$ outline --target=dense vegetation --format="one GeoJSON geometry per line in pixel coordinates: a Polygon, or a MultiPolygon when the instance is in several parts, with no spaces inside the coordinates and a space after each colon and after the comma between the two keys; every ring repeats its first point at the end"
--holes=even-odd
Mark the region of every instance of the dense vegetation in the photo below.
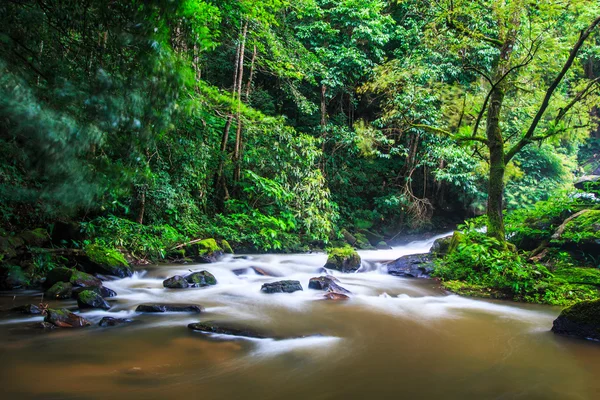
{"type": "MultiPolygon", "coordinates": [[[[431,230],[486,212],[487,235],[467,227],[466,240],[438,274],[453,283],[490,287],[514,294],[516,298],[551,302],[556,289],[583,298],[593,297],[575,281],[551,290],[539,289],[540,282],[552,285],[561,275],[527,262],[522,241],[531,239],[524,220],[560,213],[557,228],[569,215],[560,210],[584,208],[566,193],[559,202],[556,192],[570,189],[575,173],[594,170],[599,147],[597,93],[600,70],[600,4],[590,0],[535,2],[524,1],[410,0],[287,0],[17,1],[0,3],[0,240],[2,268],[11,275],[26,275],[30,281],[65,261],[61,252],[34,251],[51,238],[53,248],[79,249],[94,246],[122,251],[136,261],[176,258],[175,246],[199,238],[227,239],[234,248],[250,251],[301,251],[343,241],[359,247],[384,246],[403,233],[431,230]],[[33,231],[42,237],[40,244],[30,237],[33,231]],[[528,212],[521,210],[548,199],[528,212]]],[[[564,256],[555,245],[553,254],[564,263],[582,263],[564,256]]],[[[548,230],[535,239],[544,242],[548,230]]],[[[594,227],[587,234],[596,239],[594,227]]]]}

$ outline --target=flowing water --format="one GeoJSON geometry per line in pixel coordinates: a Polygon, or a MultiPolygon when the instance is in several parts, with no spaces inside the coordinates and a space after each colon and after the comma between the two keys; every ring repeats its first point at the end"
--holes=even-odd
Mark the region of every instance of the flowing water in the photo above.
{"type": "MultiPolygon", "coordinates": [[[[363,269],[355,274],[333,273],[352,294],[349,302],[322,301],[323,292],[307,289],[309,278],[319,275],[327,257],[323,254],[281,255],[257,255],[229,258],[211,265],[154,266],[140,269],[130,278],[105,283],[119,294],[110,300],[111,310],[81,312],[97,326],[76,330],[63,329],[45,333],[24,331],[23,327],[43,318],[0,313],[0,385],[6,399],[177,399],[189,397],[207,399],[364,399],[376,398],[441,399],[600,399],[600,344],[555,336],[549,330],[559,308],[469,299],[443,293],[433,281],[404,279],[388,275],[380,261],[398,258],[403,255],[426,252],[435,238],[383,251],[362,251],[363,269]],[[247,339],[193,332],[186,327],[188,323],[208,320],[234,322],[272,333],[281,339],[247,339]],[[170,276],[204,268],[216,276],[218,284],[210,288],[169,290],[162,287],[162,280],[170,276]],[[133,311],[139,303],[200,303],[207,311],[202,314],[141,314],[133,311]],[[261,284],[281,279],[299,280],[305,291],[289,294],[261,294],[261,284]],[[101,329],[96,323],[104,316],[134,318],[131,324],[101,329]],[[260,276],[250,267],[259,267],[275,277],[260,276]]],[[[20,304],[40,302],[32,293],[0,297],[0,306],[5,310],[20,304]]],[[[50,305],[75,308],[77,304],[67,301],[50,305]]]]}

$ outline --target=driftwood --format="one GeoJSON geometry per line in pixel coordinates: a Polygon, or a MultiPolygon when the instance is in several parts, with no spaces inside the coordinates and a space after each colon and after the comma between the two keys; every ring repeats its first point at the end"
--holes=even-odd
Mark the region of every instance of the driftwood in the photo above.
{"type": "Polygon", "coordinates": [[[205,239],[199,238],[201,239],[196,239],[183,243],[172,248],[170,249],[173,250],[180,249],[180,248],[193,244],[197,243],[205,239]]]}

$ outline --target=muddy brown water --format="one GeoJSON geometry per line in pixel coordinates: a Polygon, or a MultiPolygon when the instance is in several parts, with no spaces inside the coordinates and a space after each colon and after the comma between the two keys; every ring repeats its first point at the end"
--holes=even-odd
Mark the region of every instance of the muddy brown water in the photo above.
{"type": "MultiPolygon", "coordinates": [[[[388,275],[379,261],[428,250],[434,239],[415,242],[388,251],[362,252],[364,271],[353,274],[336,273],[341,285],[353,292],[348,302],[321,301],[322,292],[307,289],[309,279],[317,275],[326,258],[323,254],[250,256],[246,259],[227,259],[212,265],[156,266],[141,269],[131,278],[105,283],[119,295],[111,300],[111,310],[81,312],[97,326],[76,330],[58,330],[46,333],[25,331],[24,327],[43,318],[0,313],[0,385],[4,399],[315,399],[600,399],[600,344],[556,336],[548,332],[559,308],[470,299],[445,295],[433,281],[404,279],[388,275]],[[208,320],[233,321],[290,339],[244,339],[198,333],[187,329],[187,323],[208,320]],[[162,288],[163,278],[191,270],[208,269],[220,282],[214,288],[171,290],[162,288]],[[193,303],[206,307],[204,314],[140,314],[133,311],[138,304],[150,302],[193,303]],[[268,295],[260,292],[260,285],[280,279],[298,279],[304,288],[301,293],[268,295]],[[101,329],[96,323],[104,316],[134,318],[133,324],[101,329]],[[259,276],[251,270],[254,265],[278,277],[259,276]],[[240,276],[232,271],[246,269],[240,276]]],[[[2,310],[30,302],[39,303],[39,296],[32,293],[4,293],[0,300],[2,310]]],[[[76,303],[68,301],[54,304],[76,309],[76,303]]]]}

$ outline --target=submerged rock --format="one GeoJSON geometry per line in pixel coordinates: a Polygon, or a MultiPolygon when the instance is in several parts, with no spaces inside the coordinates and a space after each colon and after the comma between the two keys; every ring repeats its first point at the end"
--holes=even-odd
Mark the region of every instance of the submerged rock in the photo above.
{"type": "Polygon", "coordinates": [[[210,272],[203,270],[205,271],[194,272],[186,276],[185,277],[186,281],[193,287],[202,287],[212,285],[216,285],[217,281],[215,277],[210,272]]]}
{"type": "Polygon", "coordinates": [[[552,333],[580,338],[584,339],[600,341],[600,300],[581,302],[563,310],[557,319],[553,321],[552,333]]]}
{"type": "Polygon", "coordinates": [[[99,326],[104,327],[109,327],[116,326],[121,324],[133,322],[134,321],[130,319],[120,318],[108,317],[104,317],[99,321],[99,326]]]}
{"type": "Polygon", "coordinates": [[[251,266],[252,267],[236,269],[232,271],[234,274],[239,275],[237,276],[247,274],[250,270],[254,271],[257,275],[264,276],[275,277],[279,276],[279,275],[259,267],[251,266]]]}
{"type": "Polygon", "coordinates": [[[327,269],[332,269],[343,272],[347,273],[354,272],[360,268],[361,264],[361,259],[357,252],[353,248],[349,247],[344,247],[340,248],[335,248],[330,250],[328,256],[327,262],[323,267],[327,269]]]}
{"type": "Polygon", "coordinates": [[[338,301],[343,300],[348,300],[351,298],[345,294],[333,292],[328,292],[330,293],[327,293],[322,297],[326,300],[331,300],[338,301]]]}
{"type": "Polygon", "coordinates": [[[67,282],[58,282],[45,292],[45,297],[53,299],[68,299],[72,297],[73,285],[67,282]]]}
{"type": "Polygon", "coordinates": [[[66,309],[48,309],[44,321],[50,323],[58,327],[65,328],[79,328],[89,326],[92,324],[84,318],[73,313],[66,309]]]}
{"type": "Polygon", "coordinates": [[[142,304],[137,307],[136,310],[138,312],[157,313],[172,312],[186,312],[201,313],[203,309],[200,305],[186,304],[142,304]]]}
{"type": "Polygon", "coordinates": [[[199,331],[209,333],[222,334],[255,338],[264,338],[268,337],[262,333],[247,327],[243,327],[226,323],[219,323],[211,321],[204,321],[206,322],[193,323],[189,324],[188,328],[195,331],[199,331]]]}
{"type": "Polygon", "coordinates": [[[351,292],[337,284],[337,279],[333,277],[328,275],[329,276],[315,277],[310,279],[308,287],[311,289],[327,291],[328,292],[344,294],[350,294],[351,292]]]}
{"type": "Polygon", "coordinates": [[[77,298],[77,303],[79,308],[82,309],[97,308],[107,310],[111,308],[111,307],[99,294],[94,291],[90,290],[85,290],[78,293],[77,298]]]}
{"type": "Polygon", "coordinates": [[[20,314],[34,315],[41,314],[42,310],[37,306],[33,304],[27,304],[25,305],[24,305],[12,308],[11,309],[10,311],[15,312],[22,313],[20,314]]]}
{"type": "Polygon", "coordinates": [[[284,280],[282,281],[274,282],[270,283],[266,283],[262,285],[261,290],[264,293],[292,293],[296,291],[302,291],[303,289],[299,281],[293,280],[284,280]]]}
{"type": "Polygon", "coordinates": [[[414,255],[408,255],[398,258],[398,259],[387,264],[388,273],[395,276],[415,278],[429,278],[434,269],[434,265],[431,256],[428,254],[416,254],[414,255]]]}
{"type": "Polygon", "coordinates": [[[163,285],[165,288],[176,289],[180,289],[189,287],[187,280],[183,277],[179,275],[175,275],[175,276],[169,278],[163,281],[163,285]]]}

